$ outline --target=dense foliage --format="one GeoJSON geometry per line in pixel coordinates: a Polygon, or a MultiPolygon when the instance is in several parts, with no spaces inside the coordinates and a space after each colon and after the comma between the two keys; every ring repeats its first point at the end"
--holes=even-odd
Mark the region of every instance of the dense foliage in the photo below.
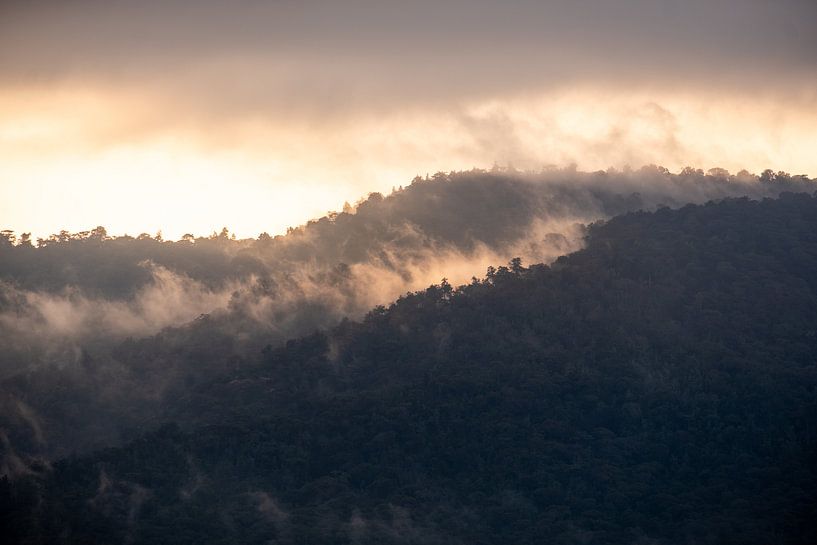
{"type": "Polygon", "coordinates": [[[758,177],[743,171],[735,176],[722,169],[712,169],[707,173],[689,167],[676,175],[661,167],[649,166],[633,172],[579,172],[573,169],[529,173],[500,169],[442,173],[416,180],[386,197],[375,192],[352,207],[347,204],[342,212],[332,212],[276,237],[262,233],[256,240],[235,240],[226,228],[208,237],[187,235],[175,243],[158,235],[110,236],[103,226],[77,233],[62,231],[32,243],[30,234],[15,235],[12,231],[0,231],[0,279],[22,288],[58,292],[69,286],[80,288],[84,293],[112,298],[129,297],[151,281],[150,270],[143,265],[148,261],[216,288],[238,278],[315,265],[331,268],[337,265],[374,261],[405,273],[403,263],[425,250],[453,247],[465,253],[480,244],[499,251],[528,236],[533,220],[583,221],[605,218],[630,211],[703,202],[726,197],[775,197],[782,191],[815,191],[814,183],[806,177],[766,171],[758,177]]]}
{"type": "Polygon", "coordinates": [[[26,468],[26,475],[0,481],[0,527],[7,541],[21,543],[696,543],[814,543],[817,534],[817,196],[783,194],[779,200],[738,200],[623,215],[591,227],[586,248],[551,264],[524,267],[517,259],[456,290],[447,281],[372,310],[361,322],[345,320],[334,329],[266,348],[261,355],[233,362],[217,378],[197,381],[176,396],[167,413],[176,421],[121,447],[26,468]]]}
{"type": "Polygon", "coordinates": [[[687,169],[675,175],[660,167],[646,167],[637,171],[580,172],[570,169],[525,173],[503,169],[440,174],[420,179],[386,197],[374,193],[354,205],[276,237],[262,235],[256,240],[234,240],[226,229],[209,237],[186,236],[176,243],[144,234],[135,237],[111,236],[101,227],[82,233],[62,232],[33,244],[30,237],[0,231],[0,474],[15,473],[19,457],[41,456],[50,459],[118,444],[166,419],[176,400],[196,385],[253,360],[262,347],[335,325],[343,318],[361,319],[369,309],[446,277],[458,284],[494,265],[519,256],[532,263],[548,262],[582,246],[583,224],[626,212],[734,196],[775,197],[782,191],[815,191],[815,183],[803,176],[766,172],[759,176],[687,169]]]}

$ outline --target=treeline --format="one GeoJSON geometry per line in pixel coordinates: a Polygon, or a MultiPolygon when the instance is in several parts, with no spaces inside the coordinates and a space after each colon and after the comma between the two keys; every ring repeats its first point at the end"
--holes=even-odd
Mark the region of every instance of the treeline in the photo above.
{"type": "Polygon", "coordinates": [[[0,523],[6,538],[18,543],[486,543],[720,543],[813,543],[817,535],[817,325],[817,196],[784,194],[777,200],[728,199],[718,203],[627,214],[590,227],[586,248],[550,264],[525,265],[517,259],[462,287],[443,282],[373,310],[361,321],[346,320],[333,329],[265,348],[216,377],[193,384],[168,407],[167,418],[178,421],[120,447],[57,462],[51,467],[30,463],[25,476],[0,481],[0,523]]]}
{"type": "MultiPolygon", "coordinates": [[[[675,176],[665,167],[649,165],[637,170],[637,175],[655,175],[685,179],[702,179],[724,181],[741,184],[757,182],[764,184],[776,183],[785,186],[789,184],[807,184],[810,180],[806,174],[792,175],[788,172],[766,169],[759,176],[742,169],[738,174],[731,174],[728,170],[720,168],[711,168],[705,172],[701,169],[686,167],[675,176]]],[[[135,237],[129,235],[109,236],[105,227],[99,226],[86,231],[74,232],[62,230],[47,237],[36,239],[36,247],[43,247],[55,244],[63,244],[73,241],[102,241],[114,239],[165,242],[161,230],[154,235],[144,232],[135,237]]],[[[576,170],[572,168],[564,169],[544,169],[538,173],[531,171],[519,171],[510,166],[504,168],[496,165],[489,171],[476,169],[466,172],[436,173],[431,179],[435,181],[451,180],[451,176],[492,174],[516,177],[548,179],[552,178],[554,174],[576,176],[576,170]]],[[[208,237],[196,236],[190,233],[184,234],[178,242],[203,242],[215,240],[236,240],[236,236],[224,226],[220,232],[213,231],[208,237]]],[[[12,229],[0,230],[0,244],[9,245],[32,246],[31,233],[21,233],[18,237],[12,229]]],[[[626,170],[620,173],[615,168],[591,174],[600,175],[633,175],[632,170],[626,170]]],[[[343,213],[354,213],[355,208],[344,202],[343,213]]],[[[430,179],[427,175],[425,179],[418,176],[413,179],[411,184],[417,184],[430,179]]],[[[266,232],[259,235],[258,240],[266,240],[272,237],[266,232]]],[[[334,220],[340,213],[330,211],[326,217],[334,220]]],[[[403,191],[402,185],[398,190],[393,190],[393,194],[403,191]]],[[[289,227],[287,234],[298,229],[289,227]]],[[[356,206],[367,200],[363,198],[356,206]]]]}
{"type": "MultiPolygon", "coordinates": [[[[161,420],[169,405],[189,388],[242,365],[264,346],[333,326],[345,317],[361,318],[369,309],[448,277],[454,285],[519,255],[527,263],[547,263],[582,246],[586,224],[628,212],[738,196],[775,197],[783,191],[813,192],[817,186],[807,178],[768,171],[759,176],[690,169],[674,174],[660,167],[647,167],[634,171],[581,172],[571,169],[526,173],[506,169],[443,173],[419,179],[385,197],[376,193],[351,206],[275,237],[263,235],[251,240],[235,240],[225,228],[218,234],[173,242],[147,236],[110,236],[102,226],[79,234],[63,233],[38,248],[6,236],[0,244],[0,427],[4,431],[0,461],[29,456],[58,457],[118,443],[161,420]]],[[[19,464],[1,462],[11,469],[19,464]]]]}
{"type": "Polygon", "coordinates": [[[69,285],[108,298],[128,298],[152,279],[146,261],[205,283],[209,287],[219,287],[232,280],[314,266],[327,270],[339,264],[373,263],[410,276],[412,269],[403,265],[427,258],[426,251],[451,249],[468,254],[481,246],[500,253],[530,236],[532,223],[539,220],[558,233],[569,222],[585,223],[635,210],[698,203],[726,197],[775,197],[782,191],[812,192],[816,188],[809,177],[768,170],[757,176],[744,171],[732,176],[723,169],[703,170],[688,168],[675,175],[662,167],[650,166],[634,171],[579,172],[574,169],[556,169],[533,173],[502,169],[439,173],[429,178],[416,178],[408,187],[398,189],[386,197],[376,192],[340,213],[333,212],[275,237],[262,232],[257,239],[236,240],[226,228],[207,237],[184,236],[179,242],[165,241],[160,235],[110,236],[102,226],[80,233],[61,232],[38,240],[36,249],[27,233],[18,237],[11,231],[0,232],[0,279],[28,289],[58,291],[69,285]]]}

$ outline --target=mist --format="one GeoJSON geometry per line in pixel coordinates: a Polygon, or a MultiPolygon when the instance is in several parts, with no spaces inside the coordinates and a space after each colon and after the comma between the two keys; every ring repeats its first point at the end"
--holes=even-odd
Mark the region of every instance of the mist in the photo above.
{"type": "Polygon", "coordinates": [[[256,0],[0,0],[0,535],[6,543],[539,543],[543,537],[558,544],[816,543],[817,335],[817,3],[813,0],[256,0]]]}
{"type": "Polygon", "coordinates": [[[108,237],[104,228],[72,234],[66,231],[38,240],[37,247],[8,240],[3,250],[0,323],[17,339],[73,339],[78,343],[152,335],[166,327],[184,324],[203,314],[235,315],[288,337],[307,332],[312,324],[295,316],[313,306],[325,317],[314,325],[324,327],[345,316],[358,317],[375,305],[387,303],[403,293],[420,289],[445,277],[452,283],[464,283],[490,267],[520,256],[527,263],[550,262],[581,247],[585,225],[624,212],[741,196],[759,198],[812,188],[809,178],[767,171],[760,178],[745,171],[733,176],[723,169],[712,169],[708,174],[689,168],[676,175],[661,167],[648,166],[639,170],[584,172],[570,168],[525,172],[500,166],[488,171],[438,173],[430,178],[417,177],[411,184],[385,197],[375,192],[342,210],[311,221],[280,236],[261,235],[256,239],[234,239],[226,228],[219,234],[171,242],[147,235],[108,237]]]}
{"type": "Polygon", "coordinates": [[[468,284],[491,267],[502,266],[518,256],[525,263],[550,263],[583,247],[587,226],[623,213],[745,196],[757,199],[778,196],[782,191],[813,192],[817,186],[806,177],[766,171],[759,176],[714,169],[707,173],[689,168],[676,175],[656,165],[637,170],[585,172],[570,168],[526,172],[498,166],[492,170],[440,173],[416,179],[385,197],[375,192],[350,205],[274,237],[263,233],[255,239],[234,239],[226,228],[207,237],[188,237],[176,242],[150,236],[111,236],[101,227],[80,233],[61,232],[32,243],[6,231],[0,249],[0,369],[4,393],[4,468],[9,475],[22,470],[31,456],[57,457],[120,442],[178,408],[191,385],[204,384],[223,373],[255,364],[264,348],[331,327],[345,319],[361,319],[374,308],[446,279],[451,285],[468,284]]]}

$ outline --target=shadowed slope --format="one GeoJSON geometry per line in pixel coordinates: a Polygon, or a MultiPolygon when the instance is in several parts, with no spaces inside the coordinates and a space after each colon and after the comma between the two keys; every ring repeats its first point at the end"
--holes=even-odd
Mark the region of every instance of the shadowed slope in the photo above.
{"type": "Polygon", "coordinates": [[[53,471],[2,484],[8,535],[27,535],[31,542],[131,541],[135,542],[426,543],[538,543],[545,536],[554,543],[811,543],[815,536],[817,381],[817,197],[786,195],[775,201],[729,200],[716,204],[625,215],[591,228],[587,248],[547,266],[522,267],[518,261],[490,272],[486,278],[455,290],[445,282],[372,311],[362,322],[346,321],[333,330],[267,349],[259,363],[197,387],[174,407],[177,419],[196,431],[167,427],[121,448],[55,464],[53,471]]]}

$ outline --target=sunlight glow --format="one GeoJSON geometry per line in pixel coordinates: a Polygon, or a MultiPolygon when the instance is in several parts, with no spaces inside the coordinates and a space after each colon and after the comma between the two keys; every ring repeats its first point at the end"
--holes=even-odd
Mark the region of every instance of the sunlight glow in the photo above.
{"type": "Polygon", "coordinates": [[[254,237],[264,231],[275,234],[365,196],[370,191],[389,192],[392,187],[408,184],[415,175],[455,169],[489,168],[494,162],[522,169],[575,163],[579,168],[590,170],[656,163],[676,171],[688,165],[706,169],[717,166],[736,171],[745,168],[755,172],[770,168],[812,175],[817,174],[817,109],[811,96],[789,100],[751,95],[723,97],[663,92],[631,92],[582,88],[459,102],[445,107],[403,108],[384,113],[329,117],[321,123],[258,115],[205,117],[168,97],[131,94],[79,86],[75,89],[8,91],[0,98],[0,226],[45,236],[64,228],[75,232],[103,224],[113,234],[163,231],[164,237],[175,239],[186,233],[205,235],[226,226],[240,237],[254,237]]]}

